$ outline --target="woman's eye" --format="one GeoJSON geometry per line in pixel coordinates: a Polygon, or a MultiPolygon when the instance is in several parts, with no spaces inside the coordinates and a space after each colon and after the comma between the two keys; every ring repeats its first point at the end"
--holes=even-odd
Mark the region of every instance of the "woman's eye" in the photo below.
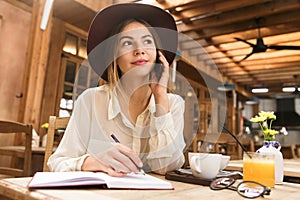
{"type": "Polygon", "coordinates": [[[148,39],[143,42],[146,44],[153,44],[153,41],[150,39],[148,39]]]}
{"type": "Polygon", "coordinates": [[[122,44],[122,46],[128,46],[132,44],[132,42],[130,41],[124,41],[122,44]]]}

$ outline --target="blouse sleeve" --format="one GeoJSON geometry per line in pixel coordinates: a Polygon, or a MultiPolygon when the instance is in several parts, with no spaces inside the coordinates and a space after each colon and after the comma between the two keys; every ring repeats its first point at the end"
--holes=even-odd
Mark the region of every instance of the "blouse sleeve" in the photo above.
{"type": "Polygon", "coordinates": [[[149,142],[150,152],[147,158],[148,164],[152,170],[158,173],[163,174],[168,171],[180,168],[184,163],[184,159],[183,150],[185,146],[184,138],[183,134],[184,122],[184,100],[180,96],[176,95],[169,96],[170,106],[170,112],[162,116],[156,117],[153,114],[150,124],[150,136],[149,142]]]}
{"type": "Polygon", "coordinates": [[[80,171],[83,163],[86,157],[88,156],[87,151],[88,139],[90,131],[89,130],[90,115],[88,113],[88,108],[90,103],[92,102],[84,100],[82,97],[79,97],[76,102],[73,112],[63,137],[58,147],[54,153],[50,156],[47,163],[51,171],[80,171]],[[80,135],[84,133],[86,135],[80,135]]]}

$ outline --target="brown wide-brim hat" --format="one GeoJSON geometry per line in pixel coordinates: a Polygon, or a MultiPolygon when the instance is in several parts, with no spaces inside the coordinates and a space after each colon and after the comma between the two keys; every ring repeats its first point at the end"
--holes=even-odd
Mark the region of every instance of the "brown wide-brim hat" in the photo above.
{"type": "Polygon", "coordinates": [[[174,19],[169,13],[162,9],[158,7],[150,5],[138,3],[121,3],[119,4],[114,4],[103,9],[98,12],[94,18],[92,22],[88,33],[87,46],[88,59],[91,66],[97,74],[101,76],[104,80],[108,80],[107,75],[107,68],[111,63],[113,58],[107,58],[106,50],[107,52],[107,45],[111,44],[108,39],[113,29],[122,22],[128,19],[141,19],[145,21],[151,25],[151,27],[154,27],[160,39],[162,45],[161,49],[162,49],[167,60],[171,64],[175,58],[178,42],[178,37],[176,24],[174,19]]]}

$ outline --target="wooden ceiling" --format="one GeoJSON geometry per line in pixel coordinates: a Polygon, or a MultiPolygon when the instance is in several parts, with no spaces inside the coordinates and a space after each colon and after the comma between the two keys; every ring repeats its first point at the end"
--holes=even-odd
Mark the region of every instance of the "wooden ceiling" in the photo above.
{"type": "MultiPolygon", "coordinates": [[[[300,50],[273,50],[269,49],[265,52],[253,54],[245,60],[241,61],[247,54],[251,53],[252,49],[249,45],[241,41],[237,41],[235,38],[243,39],[250,43],[256,44],[256,40],[258,36],[258,28],[257,19],[260,19],[260,27],[261,36],[266,45],[287,45],[300,46],[300,0],[155,0],[145,0],[137,2],[148,3],[162,8],[169,11],[174,17],[177,23],[179,32],[183,33],[199,43],[201,47],[193,45],[187,41],[180,42],[180,48],[187,52],[191,56],[200,60],[203,59],[203,47],[216,65],[226,81],[236,84],[240,89],[249,91],[253,88],[265,87],[269,88],[269,93],[257,96],[274,97],[282,96],[281,89],[284,85],[294,87],[297,83],[300,88],[300,50]],[[294,78],[296,74],[299,78],[294,78]]],[[[58,17],[69,23],[81,28],[87,30],[94,14],[99,9],[106,5],[102,4],[95,7],[83,7],[79,4],[84,0],[56,0],[54,4],[54,16],[58,17]]],[[[210,67],[211,60],[204,67],[210,67]]],[[[24,2],[32,2],[32,0],[20,0],[24,2]]],[[[120,2],[134,2],[132,1],[117,1],[120,2]]],[[[84,2],[94,2],[92,0],[84,2]]],[[[105,3],[109,4],[110,0],[105,3]]]]}
{"type": "MultiPolygon", "coordinates": [[[[269,88],[268,96],[278,96],[283,86],[295,86],[297,80],[300,88],[300,0],[227,0],[187,0],[177,1],[166,0],[151,3],[170,11],[178,23],[178,28],[180,32],[185,34],[197,41],[205,49],[227,81],[231,82],[249,91],[253,88],[265,87],[269,88]],[[299,46],[297,50],[271,50],[269,49],[265,52],[253,54],[245,60],[241,61],[246,55],[252,52],[252,47],[244,42],[238,41],[234,38],[240,38],[256,45],[256,40],[258,36],[258,28],[257,19],[259,19],[261,36],[266,45],[291,45],[299,46]],[[299,75],[296,80],[293,75],[299,75]]],[[[190,55],[196,56],[201,59],[202,50],[184,43],[180,44],[182,49],[189,51],[190,55]]],[[[266,96],[266,93],[259,96],[266,96]]]]}

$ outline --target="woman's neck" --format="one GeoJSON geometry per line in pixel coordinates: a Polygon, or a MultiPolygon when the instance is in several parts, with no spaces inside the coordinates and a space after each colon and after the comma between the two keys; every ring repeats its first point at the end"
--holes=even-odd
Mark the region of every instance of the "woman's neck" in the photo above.
{"type": "Polygon", "coordinates": [[[126,92],[120,88],[122,90],[118,90],[118,97],[121,108],[123,113],[135,124],[136,122],[137,117],[146,109],[149,103],[152,94],[151,89],[149,85],[143,85],[138,88],[132,92],[126,92]]]}
{"type": "Polygon", "coordinates": [[[150,100],[151,92],[152,94],[151,89],[149,85],[144,85],[140,87],[133,92],[130,98],[130,102],[137,104],[138,104],[138,102],[148,101],[149,98],[150,100]]]}

